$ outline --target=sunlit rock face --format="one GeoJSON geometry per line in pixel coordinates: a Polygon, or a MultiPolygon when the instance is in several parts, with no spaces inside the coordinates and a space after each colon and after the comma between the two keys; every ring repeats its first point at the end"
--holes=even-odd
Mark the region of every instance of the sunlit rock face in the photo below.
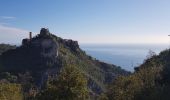
{"type": "Polygon", "coordinates": [[[58,45],[53,41],[49,39],[46,39],[41,42],[42,50],[42,56],[47,57],[57,57],[58,55],[58,45]]]}

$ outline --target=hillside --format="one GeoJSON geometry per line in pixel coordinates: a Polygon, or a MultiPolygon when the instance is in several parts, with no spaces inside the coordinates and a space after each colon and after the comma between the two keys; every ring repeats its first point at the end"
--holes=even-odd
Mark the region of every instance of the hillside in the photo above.
{"type": "Polygon", "coordinates": [[[23,44],[15,49],[8,50],[3,53],[0,57],[1,57],[1,73],[4,72],[9,72],[13,75],[18,76],[19,73],[28,73],[33,77],[31,83],[34,83],[37,87],[42,88],[43,88],[47,81],[50,75],[51,76],[57,76],[60,71],[63,67],[67,65],[71,65],[76,66],[79,70],[81,72],[87,77],[88,81],[88,86],[90,90],[97,94],[101,93],[101,92],[105,91],[106,87],[107,84],[111,82],[116,77],[120,75],[127,75],[130,73],[126,71],[115,65],[105,63],[95,59],[92,57],[86,54],[79,46],[77,41],[70,40],[66,39],[63,39],[54,35],[50,33],[48,29],[42,28],[40,32],[40,34],[32,38],[30,34],[30,39],[23,39],[22,43],[23,44]]]}
{"type": "Polygon", "coordinates": [[[157,56],[155,52],[150,52],[149,56],[148,57],[144,62],[144,63],[139,66],[135,68],[135,72],[128,76],[125,76],[117,77],[110,86],[106,94],[106,97],[108,97],[108,100],[169,100],[170,94],[170,49],[168,49],[161,52],[157,56]]]}

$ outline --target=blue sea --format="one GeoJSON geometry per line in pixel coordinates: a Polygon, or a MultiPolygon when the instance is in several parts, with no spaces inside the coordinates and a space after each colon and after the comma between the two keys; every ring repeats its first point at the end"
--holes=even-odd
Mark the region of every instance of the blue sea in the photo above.
{"type": "Polygon", "coordinates": [[[157,54],[159,54],[161,51],[169,48],[169,45],[167,44],[112,44],[114,45],[108,44],[104,44],[98,45],[100,44],[81,44],[80,47],[89,55],[99,60],[103,61],[107,63],[114,64],[123,68],[129,71],[134,71],[134,67],[138,66],[143,63],[143,62],[147,57],[149,54],[149,52],[150,50],[156,53],[157,54]]]}

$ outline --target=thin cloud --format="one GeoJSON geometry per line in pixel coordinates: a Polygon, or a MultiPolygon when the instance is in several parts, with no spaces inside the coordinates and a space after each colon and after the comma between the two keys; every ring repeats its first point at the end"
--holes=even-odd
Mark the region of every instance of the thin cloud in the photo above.
{"type": "Polygon", "coordinates": [[[18,33],[16,34],[23,33],[28,33],[28,31],[21,29],[13,27],[3,26],[5,25],[0,25],[0,33],[9,33],[13,34],[16,33],[14,34],[18,33]]]}
{"type": "Polygon", "coordinates": [[[1,19],[15,19],[17,17],[9,16],[0,16],[1,19]]]}
{"type": "Polygon", "coordinates": [[[20,44],[23,38],[27,38],[28,37],[28,33],[29,31],[23,29],[12,27],[1,25],[0,26],[0,43],[9,43],[16,44],[20,44]]]}
{"type": "Polygon", "coordinates": [[[0,21],[0,25],[11,25],[9,23],[1,22],[0,21]]]}

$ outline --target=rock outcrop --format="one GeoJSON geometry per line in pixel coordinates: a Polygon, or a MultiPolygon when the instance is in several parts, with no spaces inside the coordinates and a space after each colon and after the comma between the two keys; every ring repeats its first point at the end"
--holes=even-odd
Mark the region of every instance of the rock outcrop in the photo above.
{"type": "Polygon", "coordinates": [[[58,52],[59,46],[57,42],[52,38],[48,29],[42,28],[39,34],[35,37],[31,39],[23,39],[22,44],[23,45],[19,47],[14,50],[10,50],[10,51],[4,53],[3,55],[4,65],[7,66],[15,66],[14,70],[15,68],[16,70],[16,66],[19,67],[23,67],[23,69],[30,70],[30,68],[37,68],[41,67],[42,68],[56,66],[57,62],[58,52]]]}
{"type": "Polygon", "coordinates": [[[75,52],[79,50],[79,46],[77,41],[74,41],[70,39],[65,39],[64,42],[65,45],[71,48],[71,50],[75,52]]]}
{"type": "Polygon", "coordinates": [[[40,33],[38,37],[32,39],[27,43],[30,45],[25,44],[27,45],[22,45],[25,46],[37,48],[41,48],[41,56],[48,59],[56,59],[58,55],[58,48],[59,48],[58,44],[55,40],[51,38],[50,33],[48,29],[42,28],[40,31],[40,33]]]}

